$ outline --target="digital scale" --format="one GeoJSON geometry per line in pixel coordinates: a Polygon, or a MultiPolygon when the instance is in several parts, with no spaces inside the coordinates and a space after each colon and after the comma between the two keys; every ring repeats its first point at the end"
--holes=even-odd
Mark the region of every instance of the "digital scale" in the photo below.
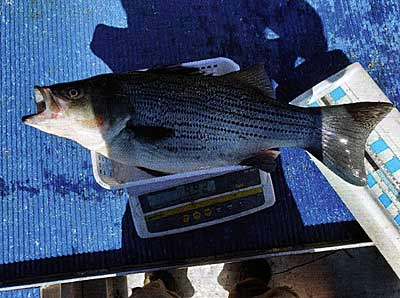
{"type": "Polygon", "coordinates": [[[139,237],[146,238],[161,236],[178,233],[213,225],[242,217],[272,206],[275,201],[272,183],[269,174],[253,168],[246,168],[241,170],[190,183],[182,184],[167,188],[159,187],[143,193],[131,193],[130,205],[133,218],[139,237]]]}

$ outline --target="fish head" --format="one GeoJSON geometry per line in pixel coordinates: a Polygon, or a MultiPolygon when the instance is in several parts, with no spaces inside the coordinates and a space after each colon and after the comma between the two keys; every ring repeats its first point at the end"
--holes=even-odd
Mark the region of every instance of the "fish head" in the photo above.
{"type": "Polygon", "coordinates": [[[47,86],[35,86],[34,91],[37,113],[25,116],[21,119],[24,123],[47,133],[74,140],[89,149],[95,150],[106,143],[124,127],[129,115],[129,108],[119,94],[118,86],[106,76],[68,83],[64,83],[47,86]]]}

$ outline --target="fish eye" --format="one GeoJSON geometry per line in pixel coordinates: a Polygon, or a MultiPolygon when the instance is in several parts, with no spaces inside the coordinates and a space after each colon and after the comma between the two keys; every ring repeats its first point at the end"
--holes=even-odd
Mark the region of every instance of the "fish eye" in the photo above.
{"type": "Polygon", "coordinates": [[[79,95],[79,91],[77,89],[73,88],[72,88],[68,90],[68,93],[69,97],[73,98],[77,98],[79,95]]]}

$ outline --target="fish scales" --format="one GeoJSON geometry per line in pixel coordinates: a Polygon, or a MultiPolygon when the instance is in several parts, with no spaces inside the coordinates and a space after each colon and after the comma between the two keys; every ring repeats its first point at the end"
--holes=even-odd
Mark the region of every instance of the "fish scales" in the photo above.
{"type": "Polygon", "coordinates": [[[147,122],[158,118],[153,115],[148,115],[150,101],[154,108],[153,114],[162,115],[163,120],[170,119],[171,121],[162,124],[176,128],[177,125],[180,129],[187,128],[181,125],[196,122],[202,123],[206,122],[214,125],[209,125],[201,127],[215,132],[219,132],[241,136],[269,139],[276,139],[278,134],[282,139],[282,132],[286,133],[288,138],[293,138],[295,134],[301,139],[306,135],[311,135],[312,131],[315,127],[315,119],[307,114],[305,118],[301,113],[283,110],[281,105],[275,105],[282,110],[268,112],[271,108],[268,105],[269,102],[255,102],[248,95],[244,97],[241,91],[242,101],[237,100],[238,95],[235,93],[220,94],[217,98],[212,96],[215,93],[222,93],[217,90],[214,92],[215,87],[211,84],[193,96],[192,89],[196,90],[196,84],[193,88],[187,87],[183,93],[185,97],[182,97],[182,86],[185,82],[179,82],[179,84],[172,84],[155,82],[155,85],[148,84],[145,90],[141,90],[139,97],[135,93],[130,95],[135,99],[138,111],[145,111],[140,114],[144,117],[154,117],[154,119],[146,118],[147,122]],[[182,120],[179,124],[179,121],[182,117],[193,116],[197,117],[190,122],[182,120]],[[158,111],[157,106],[170,107],[170,111],[158,111]],[[209,115],[223,115],[223,117],[212,117],[209,115]],[[183,107],[179,109],[174,107],[183,107]]]}

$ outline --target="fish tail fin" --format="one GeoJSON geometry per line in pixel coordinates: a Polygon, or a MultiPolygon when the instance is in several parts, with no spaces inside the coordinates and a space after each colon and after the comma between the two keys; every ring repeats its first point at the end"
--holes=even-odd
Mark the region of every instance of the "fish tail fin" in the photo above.
{"type": "Polygon", "coordinates": [[[318,140],[310,147],[305,149],[326,165],[331,170],[340,177],[346,181],[359,186],[365,185],[367,180],[365,171],[364,160],[365,148],[368,137],[377,124],[392,110],[393,105],[389,103],[379,102],[365,102],[361,103],[324,107],[320,108],[321,116],[320,121],[321,127],[316,135],[318,140]]]}

